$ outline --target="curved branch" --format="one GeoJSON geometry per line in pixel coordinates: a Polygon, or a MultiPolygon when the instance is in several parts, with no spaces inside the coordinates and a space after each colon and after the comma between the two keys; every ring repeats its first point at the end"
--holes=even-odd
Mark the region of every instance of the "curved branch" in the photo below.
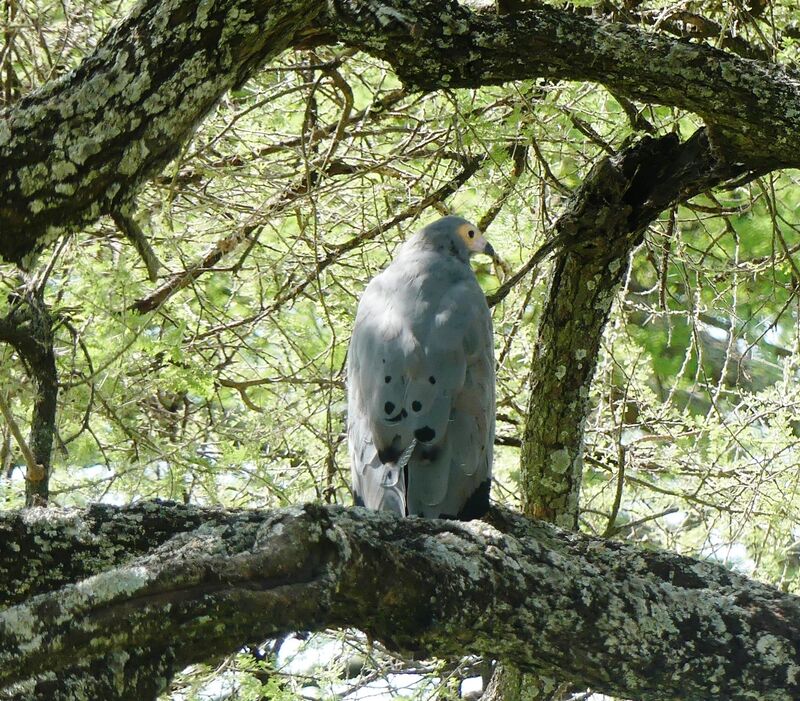
{"type": "Polygon", "coordinates": [[[0,256],[18,262],[62,232],[97,219],[100,215],[124,209],[144,180],[164,167],[175,156],[203,116],[228,89],[246,80],[255,67],[286,48],[299,28],[306,26],[325,5],[309,0],[258,2],[254,0],[228,0],[200,6],[193,0],[143,0],[103,40],[75,71],[29,95],[0,117],[0,256]]]}
{"type": "Polygon", "coordinates": [[[744,58],[701,43],[695,43],[538,3],[535,9],[500,15],[490,11],[475,12],[453,0],[394,0],[390,3],[371,0],[334,0],[335,16],[323,29],[333,29],[340,40],[386,59],[410,89],[434,90],[449,87],[473,87],[539,77],[596,82],[627,98],[682,108],[702,116],[713,134],[716,148],[732,163],[743,163],[751,169],[793,167],[800,165],[800,79],[781,65],[744,58]]]}
{"type": "Polygon", "coordinates": [[[289,45],[341,41],[385,58],[409,86],[426,90],[478,86],[539,77],[600,82],[620,96],[688,109],[706,118],[717,157],[748,169],[767,170],[800,164],[800,81],[779,65],[745,59],[702,44],[696,44],[546,6],[510,15],[474,12],[452,0],[390,0],[341,0],[329,3],[335,15],[323,14],[324,4],[310,0],[224,0],[200,11],[191,0],[141,0],[129,16],[114,28],[75,71],[23,99],[0,115],[0,256],[19,263],[58,235],[129,205],[142,183],[169,162],[219,97],[289,45]]]}
{"type": "Polygon", "coordinates": [[[659,138],[646,137],[611,158],[603,158],[591,171],[554,225],[554,235],[512,279],[517,278],[552,248],[560,247],[541,319],[531,369],[531,385],[522,444],[521,478],[525,513],[577,529],[579,487],[582,477],[582,447],[584,426],[589,409],[589,393],[604,330],[615,295],[627,271],[630,256],[648,226],[665,208],[742,174],[741,167],[717,161],[704,130],[699,130],[683,144],[672,134],[659,138]]]}
{"type": "MultiPolygon", "coordinates": [[[[564,679],[611,694],[648,701],[679,697],[687,701],[711,698],[790,700],[800,695],[800,600],[707,562],[570,533],[496,509],[486,522],[463,523],[422,519],[401,519],[385,513],[311,505],[270,512],[229,512],[166,504],[125,508],[103,507],[110,520],[101,530],[116,541],[116,560],[126,549],[119,530],[144,536],[148,527],[163,535],[164,523],[183,524],[182,532],[147,554],[123,564],[106,563],[98,575],[53,589],[0,612],[0,683],[8,685],[46,672],[56,674],[121,649],[169,647],[175,641],[176,666],[234,650],[251,639],[333,626],[356,626],[397,650],[442,656],[486,654],[512,662],[523,670],[549,670],[564,679]]],[[[84,514],[39,510],[20,519],[13,514],[0,517],[0,527],[10,548],[22,545],[34,529],[66,547],[74,538],[84,514]]],[[[26,565],[41,573],[34,556],[26,565]]]]}

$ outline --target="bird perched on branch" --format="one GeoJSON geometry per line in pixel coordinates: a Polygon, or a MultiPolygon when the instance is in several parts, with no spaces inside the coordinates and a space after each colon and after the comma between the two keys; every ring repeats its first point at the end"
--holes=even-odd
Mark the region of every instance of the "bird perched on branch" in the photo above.
{"type": "Polygon", "coordinates": [[[495,371],[491,318],[485,297],[469,264],[471,254],[483,253],[495,258],[495,252],[475,225],[460,217],[446,216],[420,230],[403,245],[393,262],[369,283],[360,301],[348,353],[348,436],[355,504],[405,515],[468,520],[483,515],[488,508],[495,424],[495,371]]]}

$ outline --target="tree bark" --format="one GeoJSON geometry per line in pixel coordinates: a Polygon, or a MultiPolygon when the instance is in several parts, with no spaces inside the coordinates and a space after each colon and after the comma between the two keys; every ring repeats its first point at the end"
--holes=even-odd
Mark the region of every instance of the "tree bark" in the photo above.
{"type": "Polygon", "coordinates": [[[154,699],[168,687],[170,680],[178,670],[175,666],[176,656],[171,648],[146,648],[131,651],[123,650],[113,651],[86,664],[62,670],[58,673],[46,672],[36,678],[27,680],[12,689],[0,690],[0,701],[143,701],[154,699]]]}
{"type": "Polygon", "coordinates": [[[23,289],[11,297],[11,310],[0,321],[0,342],[7,342],[15,349],[24,362],[35,388],[29,442],[30,456],[26,471],[26,505],[46,505],[49,494],[49,482],[58,398],[58,378],[54,351],[51,314],[44,300],[43,289],[23,289]]]}
{"type": "Polygon", "coordinates": [[[580,15],[568,10],[537,3],[536,9],[499,15],[492,11],[476,12],[452,0],[437,3],[429,0],[394,0],[390,3],[373,0],[334,0],[335,21],[327,24],[341,40],[387,60],[409,89],[430,90],[487,85],[537,77],[596,82],[629,99],[677,107],[700,115],[708,126],[719,156],[733,163],[747,162],[751,168],[797,167],[800,142],[800,79],[779,64],[747,59],[712,47],[643,30],[638,27],[580,15]]]}
{"type": "Polygon", "coordinates": [[[247,79],[255,67],[282,51],[325,5],[311,0],[286,0],[267,2],[232,0],[199,5],[192,0],[144,0],[106,36],[76,70],[24,98],[0,116],[0,256],[18,262],[60,234],[127,207],[143,181],[162,169],[179,152],[198,122],[227,90],[247,79]]]}
{"type": "MultiPolygon", "coordinates": [[[[682,145],[673,134],[657,139],[646,137],[613,158],[606,157],[590,172],[557,221],[551,236],[563,242],[556,259],[545,306],[539,323],[537,341],[531,365],[530,390],[523,434],[520,469],[523,512],[530,517],[544,520],[572,530],[578,529],[580,487],[583,474],[583,441],[585,421],[590,410],[589,395],[602,338],[615,296],[627,271],[631,254],[649,224],[667,207],[741,173],[739,169],[714,160],[704,131],[699,131],[682,145]]],[[[522,674],[507,663],[497,667],[485,700],[549,699],[561,697],[560,684],[546,676],[522,674]]]]}
{"type": "Polygon", "coordinates": [[[38,510],[0,515],[5,563],[33,542],[38,546],[12,573],[14,582],[36,596],[0,611],[0,683],[6,686],[42,675],[58,679],[74,668],[126,650],[172,648],[174,668],[238,649],[244,642],[295,631],[350,626],[364,630],[394,650],[437,656],[487,655],[511,661],[522,670],[544,671],[605,693],[645,700],[759,699],[789,701],[800,694],[800,600],[706,562],[571,533],[503,511],[493,510],[487,522],[464,523],[421,519],[400,519],[385,513],[311,505],[270,512],[236,512],[154,503],[125,508],[103,507],[80,512],[38,510]],[[102,545],[94,559],[76,556],[92,541],[102,545]],[[54,556],[71,566],[69,575],[52,567],[54,556]],[[147,540],[161,545],[139,556],[147,540]],[[167,528],[182,532],[164,541],[167,528]]]}
{"type": "Polygon", "coordinates": [[[394,0],[390,3],[367,0],[331,3],[334,15],[320,14],[324,4],[307,0],[283,1],[226,0],[206,10],[187,0],[141,0],[130,16],[109,33],[78,69],[0,112],[0,256],[20,263],[59,235],[126,207],[144,181],[167,164],[191,135],[193,128],[227,89],[246,80],[255,68],[290,45],[341,41],[385,58],[410,87],[427,90],[485,85],[538,77],[597,81],[624,97],[680,107],[701,115],[707,122],[716,158],[751,169],[765,170],[800,165],[800,82],[779,65],[746,59],[706,46],[653,34],[634,27],[576,15],[564,9],[544,7],[510,15],[475,12],[452,1],[394,0]]]}
{"type": "Polygon", "coordinates": [[[579,487],[582,477],[582,447],[584,426],[589,407],[589,394],[603,333],[614,298],[627,271],[630,255],[648,227],[661,211],[698,193],[743,174],[741,167],[717,160],[705,132],[701,129],[683,144],[673,134],[659,138],[646,137],[613,158],[605,157],[593,168],[555,225],[554,237],[562,240],[565,250],[557,256],[547,301],[540,321],[536,347],[531,368],[531,386],[522,442],[521,472],[524,513],[577,530],[579,487]]]}
{"type": "MultiPolygon", "coordinates": [[[[265,514],[210,512],[153,505],[46,517],[39,512],[0,517],[0,568],[8,585],[0,618],[0,680],[27,683],[18,698],[72,698],[70,689],[90,683],[101,698],[148,698],[164,687],[174,668],[237,648],[246,640],[301,629],[354,624],[395,648],[444,655],[483,654],[608,693],[641,699],[798,698],[798,600],[703,563],[571,535],[495,512],[493,525],[394,520],[385,515],[316,507],[265,514]],[[143,672],[152,673],[152,685],[139,686],[143,672]]],[[[78,69],[0,113],[0,256],[20,263],[58,236],[108,214],[126,210],[142,183],[170,162],[216,99],[290,44],[341,41],[385,58],[411,88],[473,87],[535,77],[597,81],[624,97],[680,107],[702,115],[709,128],[683,145],[663,139],[650,142],[659,158],[655,168],[628,168],[629,152],[601,162],[577,197],[595,198],[593,216],[608,215],[615,240],[595,241],[587,214],[561,219],[566,251],[556,266],[549,323],[571,322],[563,338],[589,332],[585,364],[576,359],[567,390],[580,399],[569,414],[535,411],[526,429],[526,459],[567,476],[570,488],[546,492],[548,474],[541,473],[543,516],[573,513],[576,492],[585,397],[594,367],[593,349],[625,265],[624,255],[644,226],[666,206],[734,175],[800,165],[800,83],[781,67],[547,6],[509,16],[475,12],[448,0],[332,0],[333,14],[322,14],[323,2],[228,0],[207,7],[182,0],[143,0],[78,69]],[[591,319],[576,312],[571,300],[599,306],[591,319]],[[570,425],[569,433],[547,442],[549,427],[570,425]]],[[[533,383],[540,396],[553,398],[560,367],[544,362],[533,383]]],[[[563,350],[557,336],[544,334],[538,351],[563,350]]],[[[43,407],[55,409],[55,370],[43,407]]]]}

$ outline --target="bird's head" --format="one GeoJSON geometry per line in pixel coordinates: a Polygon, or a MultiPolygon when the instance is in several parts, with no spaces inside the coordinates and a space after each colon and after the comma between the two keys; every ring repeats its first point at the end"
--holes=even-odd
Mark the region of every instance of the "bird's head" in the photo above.
{"type": "Polygon", "coordinates": [[[426,240],[443,247],[454,247],[453,253],[460,254],[459,249],[464,249],[467,257],[474,254],[481,253],[488,255],[493,259],[498,258],[492,246],[484,237],[476,225],[461,217],[451,215],[442,218],[426,226],[423,230],[423,235],[426,240]]]}

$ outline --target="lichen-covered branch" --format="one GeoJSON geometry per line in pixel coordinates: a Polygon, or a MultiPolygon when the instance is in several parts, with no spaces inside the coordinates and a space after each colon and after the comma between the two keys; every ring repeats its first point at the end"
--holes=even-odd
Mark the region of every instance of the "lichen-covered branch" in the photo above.
{"type": "Polygon", "coordinates": [[[0,689],[0,701],[146,701],[157,698],[166,688],[170,680],[180,668],[176,666],[176,657],[174,649],[157,647],[134,650],[115,650],[88,663],[55,672],[47,672],[6,689],[0,689]]]}
{"type": "MultiPolygon", "coordinates": [[[[175,508],[169,503],[150,501],[125,509],[96,503],[83,511],[27,510],[0,513],[0,608],[19,603],[35,595],[55,590],[68,583],[85,579],[150,551],[168,540],[177,533],[195,530],[202,525],[213,527],[227,522],[229,517],[226,513],[189,507],[175,508]]],[[[254,513],[251,518],[260,518],[254,513]]]]}
{"type": "MultiPolygon", "coordinates": [[[[658,138],[645,137],[613,158],[606,157],[596,165],[570,200],[553,227],[552,240],[560,243],[531,361],[530,388],[521,449],[521,498],[525,514],[577,531],[580,488],[582,479],[584,425],[590,409],[589,394],[602,338],[614,298],[627,269],[631,253],[647,227],[665,207],[740,174],[740,169],[714,160],[705,132],[701,130],[682,145],[674,135],[658,138]]],[[[523,689],[538,688],[530,697],[545,699],[560,696],[558,683],[541,675],[523,675],[506,664],[498,670],[490,688],[496,698],[523,698],[523,689]]]]}
{"type": "Polygon", "coordinates": [[[78,68],[0,113],[0,257],[19,262],[59,235],[108,214],[128,209],[140,185],[172,159],[203,117],[225,91],[247,79],[254,69],[289,46],[341,41],[385,58],[409,87],[427,90],[484,85],[537,77],[597,81],[623,97],[681,107],[705,118],[718,159],[752,169],[767,170],[800,165],[800,81],[780,65],[742,58],[711,47],[547,6],[511,14],[475,11],[452,0],[341,0],[327,4],[312,1],[232,0],[201,6],[187,0],[141,0],[130,15],[108,34],[78,68]]]}
{"type": "Polygon", "coordinates": [[[428,0],[336,0],[336,21],[327,23],[341,40],[380,56],[390,63],[409,88],[426,90],[487,85],[537,77],[597,82],[630,99],[678,107],[699,114],[709,126],[716,149],[732,163],[746,162],[752,168],[797,167],[800,162],[800,78],[779,64],[743,58],[702,43],[695,43],[600,18],[580,15],[566,9],[537,4],[537,8],[505,15],[490,11],[476,12],[454,0],[443,2],[428,0]]]}
{"type": "MultiPolygon", "coordinates": [[[[49,680],[119,651],[171,648],[175,667],[235,650],[245,642],[293,631],[338,626],[357,626],[396,650],[444,656],[483,654],[508,660],[524,670],[543,670],[595,690],[643,700],[759,699],[789,701],[800,693],[800,600],[709,563],[570,533],[505,512],[492,511],[487,522],[464,523],[396,517],[381,512],[310,505],[271,512],[229,512],[166,504],[73,513],[34,509],[23,515],[0,515],[3,552],[17,551],[35,536],[44,559],[53,544],[64,553],[72,542],[83,548],[91,531],[104,534],[116,545],[90,567],[36,586],[37,595],[0,610],[0,684],[8,686],[44,674],[49,680]],[[151,528],[158,547],[142,555],[140,549],[151,528]],[[165,542],[165,523],[181,532],[165,542]]],[[[47,570],[35,553],[18,563],[17,581],[27,581],[47,570]]]]}
{"type": "Polygon", "coordinates": [[[164,167],[175,156],[202,117],[228,89],[246,80],[254,68],[286,48],[299,28],[306,26],[325,5],[309,0],[274,1],[232,0],[198,5],[194,0],[143,0],[101,42],[77,69],[19,101],[0,115],[0,256],[17,263],[52,237],[126,207],[144,180],[164,167]]]}

